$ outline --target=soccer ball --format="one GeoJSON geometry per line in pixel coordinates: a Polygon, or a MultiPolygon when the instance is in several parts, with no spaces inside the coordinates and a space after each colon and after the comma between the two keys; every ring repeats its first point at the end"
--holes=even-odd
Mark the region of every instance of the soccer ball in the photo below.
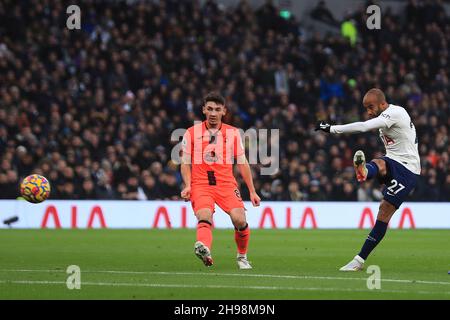
{"type": "Polygon", "coordinates": [[[34,203],[38,203],[42,202],[48,198],[50,194],[51,189],[49,181],[44,177],[38,174],[34,174],[26,177],[22,182],[20,186],[20,192],[22,197],[29,202],[34,203]]]}

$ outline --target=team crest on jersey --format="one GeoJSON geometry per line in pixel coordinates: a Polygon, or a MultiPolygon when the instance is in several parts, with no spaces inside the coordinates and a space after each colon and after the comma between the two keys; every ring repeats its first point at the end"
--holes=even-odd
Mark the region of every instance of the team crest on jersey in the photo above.
{"type": "Polygon", "coordinates": [[[218,161],[218,157],[215,152],[216,151],[209,151],[211,152],[207,152],[204,157],[206,163],[207,162],[212,163],[216,163],[218,161]]]}

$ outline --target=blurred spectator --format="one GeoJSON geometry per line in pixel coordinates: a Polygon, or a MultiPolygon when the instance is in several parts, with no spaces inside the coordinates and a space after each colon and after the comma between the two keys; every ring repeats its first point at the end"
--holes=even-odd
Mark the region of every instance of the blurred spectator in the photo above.
{"type": "Polygon", "coordinates": [[[377,201],[382,200],[383,196],[380,190],[373,188],[373,181],[369,181],[361,184],[357,190],[357,200],[360,201],[368,201],[366,202],[373,201],[377,201]]]}
{"type": "Polygon", "coordinates": [[[95,186],[92,180],[91,179],[87,179],[83,181],[82,188],[80,195],[80,198],[83,199],[98,199],[98,196],[95,189],[95,186]]]}
{"type": "Polygon", "coordinates": [[[304,200],[304,194],[301,192],[300,192],[298,183],[294,181],[295,182],[291,182],[288,187],[289,195],[288,201],[300,201],[304,200]]]}
{"type": "Polygon", "coordinates": [[[319,1],[317,5],[311,12],[311,17],[315,19],[326,23],[335,26],[338,24],[338,21],[336,20],[331,12],[327,6],[325,1],[319,1]]]}
{"type": "Polygon", "coordinates": [[[327,199],[325,193],[320,189],[320,185],[319,181],[315,180],[313,180],[312,182],[311,180],[311,185],[309,191],[309,195],[308,200],[311,201],[326,201],[327,199]]]}
{"type": "Polygon", "coordinates": [[[271,187],[271,200],[276,201],[284,201],[288,199],[288,193],[287,193],[283,184],[281,180],[277,179],[278,180],[274,180],[271,187]]]}
{"type": "Polygon", "coordinates": [[[4,173],[0,173],[0,198],[3,199],[13,199],[17,198],[19,188],[17,184],[17,180],[18,180],[16,172],[12,170],[8,170],[8,171],[4,173]]]}
{"type": "Polygon", "coordinates": [[[357,199],[356,192],[353,184],[348,182],[345,182],[343,188],[343,195],[341,200],[344,201],[356,201],[357,199]]]}
{"type": "Polygon", "coordinates": [[[272,198],[271,185],[269,182],[265,182],[260,190],[260,195],[261,199],[267,201],[271,201],[272,198]]]}

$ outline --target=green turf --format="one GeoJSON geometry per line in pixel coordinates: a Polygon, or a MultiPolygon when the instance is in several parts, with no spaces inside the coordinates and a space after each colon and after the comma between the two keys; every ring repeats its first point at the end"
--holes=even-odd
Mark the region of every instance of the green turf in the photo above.
{"type": "Polygon", "coordinates": [[[365,265],[380,265],[382,280],[380,290],[369,290],[366,283],[369,276],[365,271],[356,273],[342,273],[337,270],[356,254],[367,234],[367,230],[252,230],[249,257],[254,266],[253,270],[238,271],[236,266],[234,237],[233,230],[214,230],[213,254],[215,265],[210,268],[205,268],[193,253],[195,230],[4,230],[0,231],[0,299],[248,299],[450,299],[450,230],[389,230],[383,242],[375,251],[365,265]],[[69,290],[66,286],[66,270],[69,265],[78,265],[81,269],[81,290],[69,290]],[[105,271],[123,271],[123,273],[113,273],[105,271]]]}

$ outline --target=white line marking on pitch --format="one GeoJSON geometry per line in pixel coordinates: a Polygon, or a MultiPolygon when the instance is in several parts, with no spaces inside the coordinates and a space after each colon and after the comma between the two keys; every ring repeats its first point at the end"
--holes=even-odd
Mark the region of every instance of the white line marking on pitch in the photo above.
{"type": "MultiPolygon", "coordinates": [[[[217,273],[173,272],[130,271],[110,270],[87,270],[82,272],[84,273],[129,274],[168,275],[189,275],[202,276],[206,275],[213,276],[247,277],[270,278],[293,279],[306,279],[329,280],[346,280],[367,281],[367,278],[335,277],[313,276],[280,275],[261,274],[241,273],[240,274],[234,273],[217,273]]],[[[415,284],[413,283],[424,284],[450,285],[450,282],[430,281],[421,280],[381,279],[381,281],[388,282],[406,283],[415,284]]],[[[0,272],[29,272],[60,273],[64,273],[64,270],[55,270],[21,269],[0,269],[0,272]]]]}
{"type": "MultiPolygon", "coordinates": [[[[102,286],[125,287],[147,287],[170,288],[200,288],[223,289],[236,289],[240,290],[244,289],[263,290],[274,290],[278,291],[282,290],[299,291],[332,291],[355,292],[393,293],[402,293],[409,294],[413,293],[422,294],[450,294],[450,292],[441,292],[419,291],[413,292],[401,290],[377,290],[342,288],[335,288],[323,287],[319,288],[313,287],[287,287],[265,286],[244,286],[246,287],[227,285],[191,285],[169,284],[147,283],[122,283],[100,282],[82,282],[82,286],[102,286]]],[[[14,284],[37,285],[66,285],[66,282],[62,281],[39,281],[17,280],[0,280],[0,284],[14,284]]]]}

